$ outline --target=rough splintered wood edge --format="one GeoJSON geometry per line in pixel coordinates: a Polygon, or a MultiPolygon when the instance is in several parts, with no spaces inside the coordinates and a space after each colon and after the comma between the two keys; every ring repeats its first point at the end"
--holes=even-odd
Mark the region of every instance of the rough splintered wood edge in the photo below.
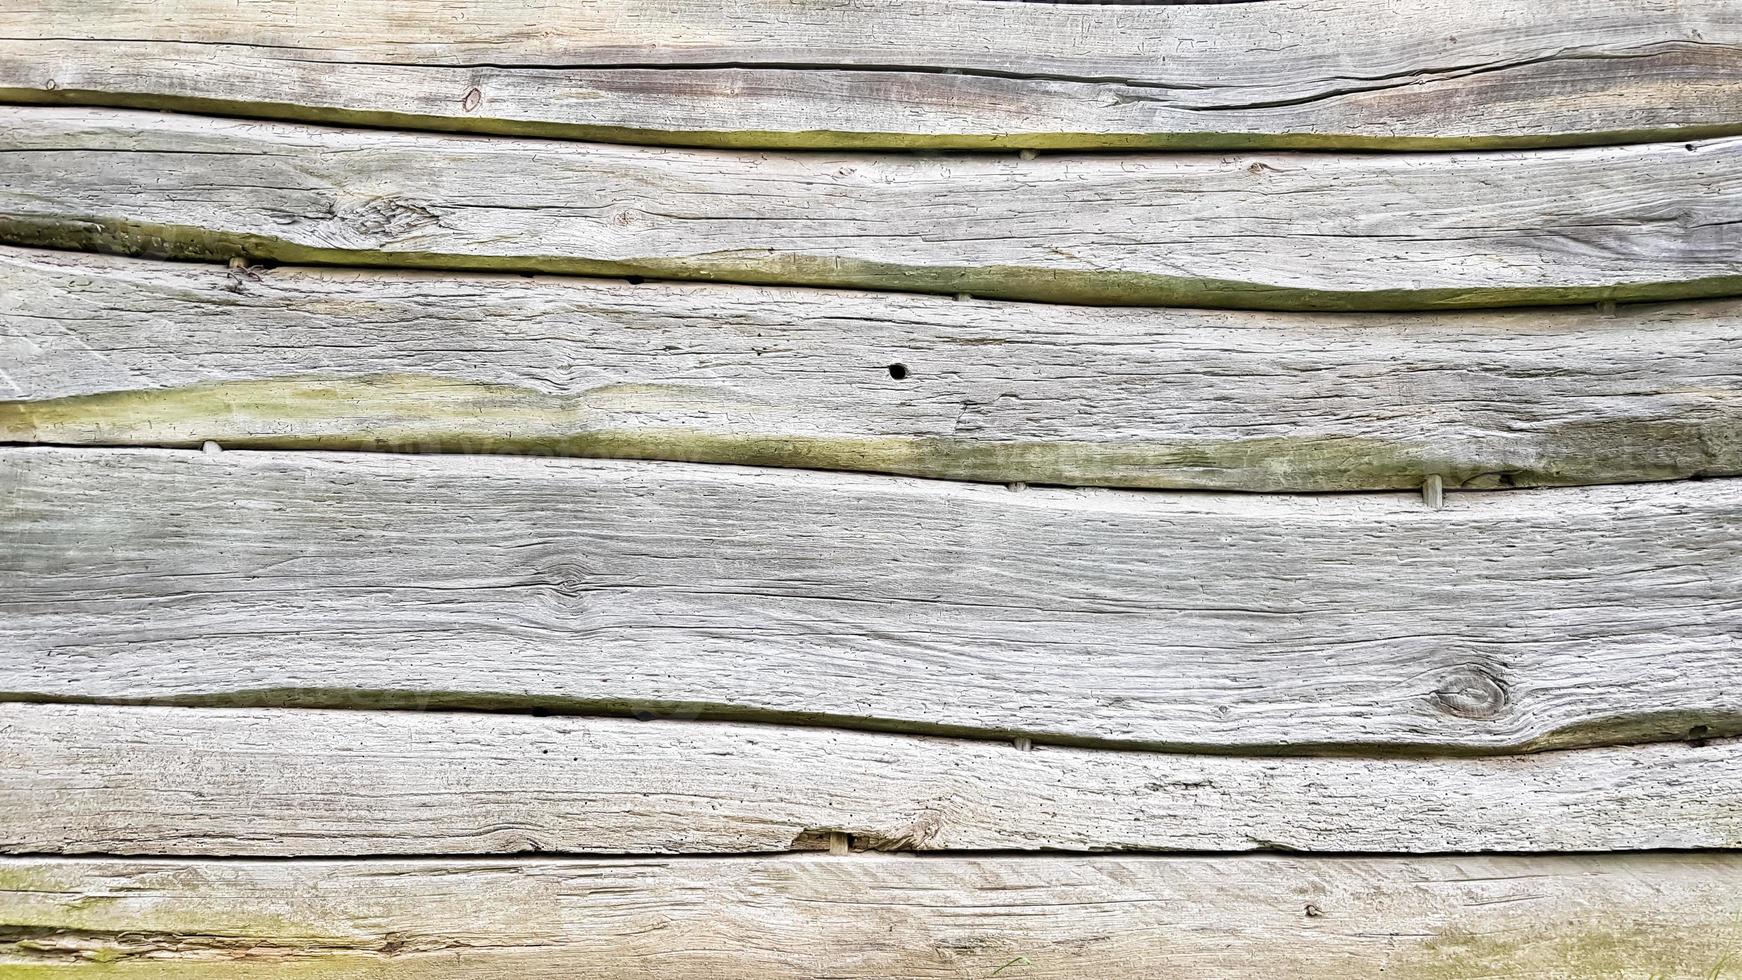
{"type": "Polygon", "coordinates": [[[1729,480],[1457,496],[1445,510],[1429,510],[1417,494],[1296,496],[1001,488],[887,477],[676,464],[488,457],[17,448],[0,450],[6,494],[0,597],[13,637],[0,680],[10,699],[284,706],[450,707],[710,717],[1189,751],[1482,753],[1739,734],[1742,730],[1739,591],[1742,587],[1742,498],[1729,480]]]}
{"type": "Polygon", "coordinates": [[[1742,141],[1498,154],[1437,154],[1430,157],[1297,155],[1241,160],[1207,156],[1137,155],[1024,160],[717,152],[321,128],[100,109],[0,108],[0,240],[15,244],[221,261],[240,255],[291,263],[380,265],[854,287],[1072,303],[1326,310],[1389,310],[1689,299],[1742,293],[1742,257],[1733,241],[1742,222],[1742,141]]]}
{"type": "Polygon", "coordinates": [[[305,121],[707,146],[815,148],[1230,148],[1469,149],[1699,138],[1742,131],[1742,17],[1727,0],[1678,0],[1646,6],[1587,0],[1521,5],[1500,0],[1407,0],[1378,8],[1277,2],[1205,6],[1082,6],[873,0],[842,6],[638,2],[632,15],[611,4],[578,2],[540,11],[534,25],[515,7],[424,10],[384,2],[302,3],[278,8],[186,0],[144,19],[122,4],[14,0],[0,7],[9,37],[0,41],[0,99],[278,117],[305,121]]]}
{"type": "Polygon", "coordinates": [[[1420,314],[1306,314],[1062,307],[780,287],[686,285],[479,274],[210,266],[0,247],[1,394],[0,443],[525,453],[856,470],[1005,483],[1285,491],[1410,489],[1439,478],[1447,489],[1604,483],[1742,474],[1742,302],[1722,301],[1643,307],[1420,314]]]}
{"type": "Polygon", "coordinates": [[[1742,957],[1742,854],[1669,854],[1562,857],[1331,858],[1307,857],[831,857],[502,861],[225,862],[50,859],[0,859],[0,975],[10,980],[98,973],[106,977],[229,977],[714,978],[880,977],[885,978],[1286,977],[1383,976],[1414,980],[1466,977],[1724,976],[1742,957]]]}
{"type": "Polygon", "coordinates": [[[1318,851],[1369,852],[1584,851],[1742,847],[1742,743],[1731,741],[1589,749],[1490,759],[1256,758],[1104,751],[777,726],[454,713],[0,704],[0,852],[212,856],[326,856],[551,853],[753,853],[791,850],[1318,851]]]}

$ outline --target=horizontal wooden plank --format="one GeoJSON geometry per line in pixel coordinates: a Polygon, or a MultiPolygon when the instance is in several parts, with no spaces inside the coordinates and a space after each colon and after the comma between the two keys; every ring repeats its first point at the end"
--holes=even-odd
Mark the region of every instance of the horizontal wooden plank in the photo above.
{"type": "Polygon", "coordinates": [[[1629,147],[1430,155],[1088,155],[1039,159],[729,152],[325,128],[100,109],[0,107],[0,241],[210,260],[242,255],[287,262],[374,264],[862,287],[1064,302],[1320,309],[1398,309],[1692,298],[1742,293],[1742,139],[1629,147]]]}
{"type": "Polygon", "coordinates": [[[1371,745],[1477,752],[1742,732],[1742,495],[1730,480],[1451,496],[1445,510],[1429,510],[1417,495],[1291,496],[1028,489],[806,471],[506,457],[44,449],[0,450],[0,611],[10,633],[0,688],[11,699],[177,700],[204,703],[512,707],[564,711],[644,711],[1170,747],[1279,750],[1371,745]]]}
{"type": "Polygon", "coordinates": [[[0,705],[0,850],[15,853],[296,856],[557,853],[745,853],[824,849],[841,833],[855,850],[1326,851],[1412,853],[1462,851],[1580,851],[1742,847],[1742,742],[1597,748],[1498,758],[1264,758],[1107,751],[796,727],[499,714],[5,704],[0,705]]]}
{"type": "Polygon", "coordinates": [[[1597,483],[1742,473],[1742,302],[1712,301],[1661,306],[1430,314],[1305,314],[1066,307],[792,288],[608,281],[487,274],[256,268],[240,273],[208,265],[0,247],[0,398],[0,442],[144,445],[516,452],[863,470],[942,478],[1077,485],[1304,491],[1411,488],[1436,474],[1451,488],[1597,483]]]}
{"type": "Polygon", "coordinates": [[[301,0],[293,4],[237,4],[230,0],[184,0],[144,8],[120,0],[8,0],[0,5],[0,98],[262,115],[303,120],[718,146],[847,147],[1473,148],[1673,139],[1737,132],[1742,123],[1742,14],[1730,0],[1556,0],[1410,0],[1332,5],[1313,0],[1182,6],[1069,6],[952,0],[856,0],[851,5],[689,0],[576,0],[554,8],[480,2],[409,5],[388,0],[301,0]]]}
{"type": "Polygon", "coordinates": [[[1730,973],[1742,943],[1742,855],[1661,854],[1636,856],[1342,859],[1278,857],[925,858],[880,856],[568,861],[207,862],[44,859],[0,861],[0,968],[9,977],[321,977],[616,978],[631,976],[734,978],[867,977],[890,978],[1279,977],[1717,977],[1730,973]]]}

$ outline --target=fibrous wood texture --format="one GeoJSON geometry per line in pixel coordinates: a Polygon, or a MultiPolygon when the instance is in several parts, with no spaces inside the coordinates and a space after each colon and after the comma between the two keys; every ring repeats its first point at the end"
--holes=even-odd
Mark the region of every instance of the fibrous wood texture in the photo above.
{"type": "Polygon", "coordinates": [[[1726,976],[1742,959],[1742,479],[1742,309],[1742,199],[1742,6],[1728,0],[1315,0],[1120,7],[959,0],[507,2],[0,0],[0,179],[0,978],[410,977],[951,978],[1726,976]],[[1004,151],[865,155],[863,148],[1004,151]]]}
{"type": "Polygon", "coordinates": [[[806,289],[559,279],[480,274],[219,267],[0,247],[0,397],[0,442],[356,449],[528,452],[862,470],[1002,482],[1303,491],[1412,488],[1436,474],[1451,488],[1625,481],[1742,473],[1742,302],[1719,301],[1645,307],[1413,314],[1306,314],[1068,307],[806,289]]]}
{"type": "Polygon", "coordinates": [[[952,0],[823,3],[582,0],[559,5],[353,0],[238,5],[230,0],[190,0],[142,5],[114,0],[10,0],[0,5],[0,98],[182,109],[322,121],[718,146],[875,147],[1458,148],[1676,139],[1738,131],[1742,112],[1742,14],[1731,0],[1402,0],[1332,3],[1302,0],[1217,5],[1069,6],[952,0]]]}
{"type": "Polygon", "coordinates": [[[1741,493],[1728,481],[1458,495],[1436,512],[1412,495],[1306,497],[1008,489],[880,476],[533,458],[5,449],[0,604],[11,632],[0,688],[14,697],[310,704],[511,706],[710,715],[1152,745],[1272,749],[1359,745],[1481,751],[1721,734],[1742,730],[1741,493]]]}
{"type": "Polygon", "coordinates": [[[763,154],[334,129],[98,109],[15,107],[0,110],[0,241],[205,259],[245,255],[288,262],[363,263],[851,286],[1051,301],[1311,309],[1398,309],[1692,298],[1742,292],[1742,139],[1607,148],[1431,155],[1088,155],[1035,159],[763,154]]]}
{"type": "Polygon", "coordinates": [[[815,857],[486,862],[222,862],[41,859],[0,861],[0,897],[13,922],[0,937],[0,971],[17,980],[97,974],[122,978],[382,977],[555,978],[988,978],[1395,977],[1416,980],[1462,977],[1724,976],[1742,946],[1742,855],[1659,855],[1602,857],[1286,858],[815,857]]]}
{"type": "Polygon", "coordinates": [[[1017,850],[1581,851],[1742,846],[1742,742],[1655,744],[1495,758],[1265,758],[1092,750],[795,727],[470,713],[230,709],[0,704],[0,852],[252,856],[522,853],[743,853],[822,849],[841,833],[852,850],[1017,850]]]}

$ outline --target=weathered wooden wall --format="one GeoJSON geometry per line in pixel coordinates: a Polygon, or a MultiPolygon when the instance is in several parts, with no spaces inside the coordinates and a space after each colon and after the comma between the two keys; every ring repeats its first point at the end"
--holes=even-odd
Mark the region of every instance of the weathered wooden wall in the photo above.
{"type": "Polygon", "coordinates": [[[961,0],[452,2],[0,0],[0,978],[490,977],[707,978],[1702,977],[1742,976],[1742,7],[1728,0],[1313,0],[1117,6],[961,0]]]}

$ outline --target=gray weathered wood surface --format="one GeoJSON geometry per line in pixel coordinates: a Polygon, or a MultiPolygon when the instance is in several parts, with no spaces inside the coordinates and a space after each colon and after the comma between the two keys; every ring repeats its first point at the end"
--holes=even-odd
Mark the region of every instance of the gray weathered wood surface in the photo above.
{"type": "Polygon", "coordinates": [[[558,5],[351,0],[239,5],[232,0],[190,0],[145,6],[113,0],[7,0],[0,5],[0,99],[141,106],[339,122],[719,146],[855,147],[1469,147],[1678,139],[1737,131],[1742,122],[1742,11],[1730,0],[1400,0],[1332,3],[1304,0],[1205,6],[1069,6],[950,0],[855,0],[854,4],[581,0],[558,5]]]}
{"type": "Polygon", "coordinates": [[[1733,970],[1742,942],[1742,854],[1570,857],[1317,858],[792,856],[776,858],[313,862],[21,859],[0,861],[0,899],[9,923],[0,937],[0,969],[11,980],[97,975],[124,978],[381,977],[570,978],[990,978],[1394,977],[1403,978],[1720,977],[1733,970]]]}
{"type": "Polygon", "coordinates": [[[0,692],[30,698],[628,710],[1220,749],[1349,746],[1491,751],[1742,732],[1742,495],[1731,480],[1455,495],[1437,512],[1415,495],[1309,496],[1024,489],[869,476],[674,464],[497,457],[28,448],[1,450],[0,611],[9,632],[0,692]]]}
{"type": "Polygon", "coordinates": [[[0,442],[261,447],[526,452],[833,468],[1003,482],[1296,491],[1409,488],[1436,474],[1451,488],[1628,481],[1742,473],[1742,302],[1714,301],[1657,306],[1421,314],[1310,314],[1068,307],[794,288],[554,279],[485,274],[222,267],[0,247],[0,399],[0,442]]]}
{"type": "Polygon", "coordinates": [[[747,153],[325,128],[102,109],[0,107],[0,241],[209,259],[243,254],[280,261],[454,267],[862,287],[1068,302],[1322,309],[1398,309],[1692,298],[1742,293],[1742,138],[1644,146],[1430,155],[1108,155],[928,158],[817,153],[747,153]]]}
{"type": "Polygon", "coordinates": [[[1264,758],[1093,750],[795,727],[502,714],[0,704],[0,850],[11,852],[236,856],[557,853],[744,853],[824,849],[833,834],[847,834],[855,850],[1288,850],[1353,852],[1587,851],[1742,847],[1742,742],[1655,744],[1492,758],[1264,758]]]}

